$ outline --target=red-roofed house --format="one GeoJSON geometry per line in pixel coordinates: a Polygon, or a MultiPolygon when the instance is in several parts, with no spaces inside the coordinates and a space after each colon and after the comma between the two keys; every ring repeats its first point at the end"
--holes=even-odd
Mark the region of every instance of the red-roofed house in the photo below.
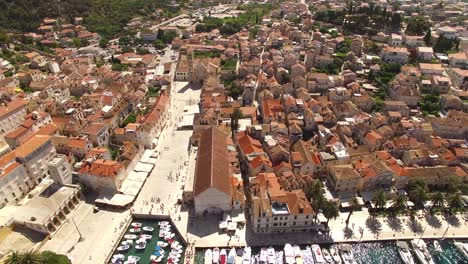
{"type": "Polygon", "coordinates": [[[127,175],[124,174],[124,166],[120,163],[115,161],[100,159],[91,162],[87,162],[79,169],[78,173],[79,180],[84,184],[95,190],[100,190],[98,191],[106,190],[117,191],[121,186],[127,175]]]}

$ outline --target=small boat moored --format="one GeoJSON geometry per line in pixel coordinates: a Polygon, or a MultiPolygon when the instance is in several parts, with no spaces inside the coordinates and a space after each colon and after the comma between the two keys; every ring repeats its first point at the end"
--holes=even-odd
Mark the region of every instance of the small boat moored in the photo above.
{"type": "Polygon", "coordinates": [[[322,253],[320,246],[316,244],[313,244],[311,247],[312,252],[314,257],[315,263],[320,264],[325,263],[325,259],[322,253]]]}
{"type": "Polygon", "coordinates": [[[458,250],[463,256],[466,259],[464,260],[468,260],[468,243],[466,243],[455,241],[454,244],[455,246],[458,250]]]}
{"type": "Polygon", "coordinates": [[[415,263],[409,248],[408,243],[404,241],[397,241],[397,249],[400,256],[400,257],[405,264],[413,264],[415,263]]]}
{"type": "Polygon", "coordinates": [[[212,252],[213,253],[212,256],[212,262],[215,264],[219,263],[220,257],[220,252],[219,248],[214,248],[212,252]]]}
{"type": "Polygon", "coordinates": [[[213,253],[211,249],[207,249],[205,252],[205,259],[204,263],[207,264],[212,264],[212,257],[213,253]]]}
{"type": "Polygon", "coordinates": [[[220,252],[220,264],[226,264],[227,258],[227,253],[225,249],[221,249],[220,252]]]}

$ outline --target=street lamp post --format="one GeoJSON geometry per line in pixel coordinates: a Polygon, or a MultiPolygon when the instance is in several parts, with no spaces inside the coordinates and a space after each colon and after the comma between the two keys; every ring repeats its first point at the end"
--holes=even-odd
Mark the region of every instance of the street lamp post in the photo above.
{"type": "Polygon", "coordinates": [[[85,239],[79,229],[73,217],[70,217],[70,218],[72,221],[79,235],[78,243],[79,242],[80,242],[84,240],[85,239]]]}

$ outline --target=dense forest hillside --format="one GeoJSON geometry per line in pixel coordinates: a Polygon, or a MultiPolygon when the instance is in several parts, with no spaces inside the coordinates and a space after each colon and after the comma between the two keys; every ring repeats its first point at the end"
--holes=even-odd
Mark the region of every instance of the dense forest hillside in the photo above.
{"type": "Polygon", "coordinates": [[[56,17],[60,14],[64,17],[68,19],[78,16],[85,17],[85,24],[89,30],[94,31],[106,36],[114,35],[120,31],[132,17],[140,15],[147,15],[153,12],[157,8],[166,8],[169,0],[0,0],[0,27],[20,31],[34,31],[40,24],[44,17],[56,17]]]}

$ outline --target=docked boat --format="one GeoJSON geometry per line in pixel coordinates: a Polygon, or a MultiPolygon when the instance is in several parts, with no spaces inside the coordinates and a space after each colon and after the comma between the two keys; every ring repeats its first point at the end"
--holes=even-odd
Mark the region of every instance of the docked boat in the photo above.
{"type": "Polygon", "coordinates": [[[294,264],[296,262],[295,259],[294,251],[292,246],[290,245],[292,244],[286,244],[284,247],[284,255],[285,263],[288,264],[294,264]]]}
{"type": "Polygon", "coordinates": [[[409,248],[408,243],[404,241],[397,241],[397,249],[400,256],[400,257],[405,264],[413,264],[415,263],[409,248]]]}
{"type": "Polygon", "coordinates": [[[225,249],[221,249],[220,252],[220,264],[226,264],[227,258],[227,253],[225,249]]]}
{"type": "Polygon", "coordinates": [[[162,241],[157,241],[157,246],[159,246],[163,248],[169,245],[167,244],[169,243],[162,241]]]}
{"type": "Polygon", "coordinates": [[[324,258],[327,263],[334,263],[333,259],[330,253],[327,249],[324,248],[321,250],[324,258]]]}
{"type": "Polygon", "coordinates": [[[215,264],[219,263],[220,257],[220,252],[219,248],[214,248],[212,252],[212,260],[214,264],[215,264]]]}
{"type": "Polygon", "coordinates": [[[130,224],[132,225],[130,226],[140,228],[142,225],[142,223],[134,222],[130,224]]]}
{"type": "Polygon", "coordinates": [[[134,233],[140,233],[141,232],[141,228],[137,227],[132,227],[134,228],[129,229],[129,232],[134,233]]]}
{"type": "Polygon", "coordinates": [[[325,260],[321,250],[320,246],[316,244],[313,244],[311,247],[312,252],[314,257],[315,263],[320,264],[325,263],[325,260]]]}
{"type": "Polygon", "coordinates": [[[234,264],[236,256],[236,252],[235,248],[231,248],[228,254],[227,259],[227,264],[234,264]]]}
{"type": "Polygon", "coordinates": [[[276,264],[276,255],[275,251],[273,247],[269,247],[267,250],[268,255],[267,259],[267,263],[270,264],[276,264]]]}
{"type": "Polygon", "coordinates": [[[165,236],[164,237],[165,240],[169,240],[174,238],[175,237],[175,233],[171,233],[165,236]]]}
{"type": "Polygon", "coordinates": [[[306,264],[314,264],[314,259],[312,251],[310,246],[306,246],[305,250],[303,250],[303,263],[306,264]]]}
{"type": "Polygon", "coordinates": [[[128,240],[134,240],[138,238],[139,237],[135,234],[128,234],[124,235],[124,238],[128,240]]]}
{"type": "Polygon", "coordinates": [[[268,253],[267,248],[261,248],[259,258],[259,263],[262,264],[266,264],[268,259],[268,253]]]}
{"type": "Polygon", "coordinates": [[[236,252],[235,264],[242,264],[243,262],[243,258],[244,250],[241,248],[239,248],[236,252]]]}
{"type": "Polygon", "coordinates": [[[251,252],[251,248],[249,247],[245,247],[244,250],[242,259],[242,263],[245,264],[250,264],[251,258],[252,257],[251,252]]]}
{"type": "Polygon", "coordinates": [[[122,241],[121,244],[122,245],[133,245],[133,240],[124,240],[126,241],[122,241]]]}
{"type": "Polygon", "coordinates": [[[333,260],[336,264],[341,264],[342,262],[342,260],[339,254],[339,248],[336,246],[331,246],[330,249],[330,254],[333,260]]]}
{"type": "Polygon", "coordinates": [[[211,249],[207,249],[205,252],[205,256],[204,263],[207,264],[212,264],[212,258],[213,253],[211,249]]]}
{"type": "Polygon", "coordinates": [[[117,251],[126,251],[130,249],[130,245],[122,245],[118,247],[117,246],[117,251]]]}
{"type": "Polygon", "coordinates": [[[454,245],[463,256],[467,261],[468,259],[468,243],[465,243],[456,241],[455,240],[454,245]]]}
{"type": "Polygon", "coordinates": [[[437,240],[434,240],[433,242],[434,250],[436,253],[440,253],[442,252],[442,248],[440,244],[437,240]]]}
{"type": "Polygon", "coordinates": [[[410,241],[413,247],[417,257],[419,261],[423,264],[435,264],[435,263],[427,248],[427,246],[425,242],[421,239],[414,239],[410,241]]]}
{"type": "Polygon", "coordinates": [[[152,239],[152,235],[144,234],[143,233],[140,237],[141,239],[150,240],[152,239]]]}
{"type": "Polygon", "coordinates": [[[149,232],[153,232],[154,230],[154,228],[150,226],[146,226],[142,228],[144,230],[142,231],[149,232]]]}
{"type": "Polygon", "coordinates": [[[163,226],[171,224],[167,221],[162,221],[158,223],[159,226],[163,226]]]}
{"type": "Polygon", "coordinates": [[[283,264],[284,254],[284,252],[280,250],[281,251],[277,251],[276,254],[276,264],[283,264]]]}
{"type": "Polygon", "coordinates": [[[146,240],[141,238],[142,239],[137,240],[135,246],[136,249],[140,250],[145,249],[147,244],[146,240]]]}
{"type": "Polygon", "coordinates": [[[303,264],[304,260],[303,262],[303,254],[299,246],[298,245],[294,245],[293,248],[294,255],[296,264],[303,264]]]}
{"type": "Polygon", "coordinates": [[[111,259],[111,262],[112,264],[121,263],[123,260],[124,262],[125,256],[124,254],[115,254],[117,255],[113,255],[111,259]]]}
{"type": "Polygon", "coordinates": [[[342,244],[340,248],[340,253],[344,264],[357,264],[356,259],[355,261],[354,255],[352,251],[352,246],[349,244],[342,244]]]}
{"type": "Polygon", "coordinates": [[[160,256],[152,255],[151,254],[150,259],[151,263],[159,263],[164,259],[164,255],[158,255],[160,256]]]}
{"type": "Polygon", "coordinates": [[[127,262],[126,260],[124,263],[125,264],[138,264],[138,263],[140,259],[140,257],[136,256],[128,256],[127,262]]]}

